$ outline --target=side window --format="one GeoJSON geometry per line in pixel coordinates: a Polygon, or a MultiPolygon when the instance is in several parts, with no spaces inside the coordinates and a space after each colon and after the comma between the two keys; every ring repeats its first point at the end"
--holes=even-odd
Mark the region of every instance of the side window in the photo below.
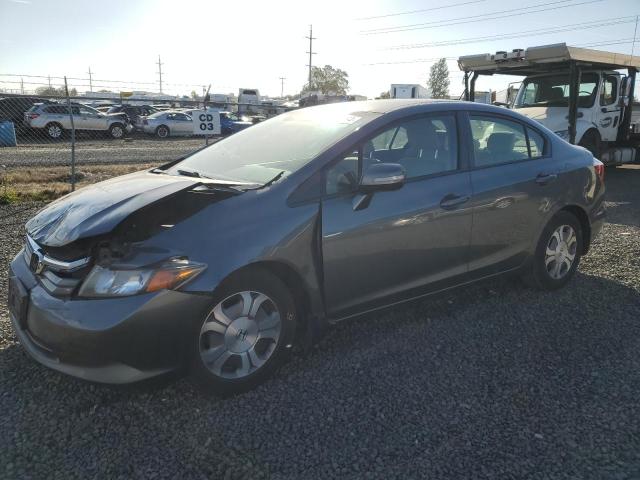
{"type": "Polygon", "coordinates": [[[354,192],[357,187],[358,183],[358,173],[359,153],[357,149],[345,155],[335,164],[326,171],[326,178],[325,193],[329,195],[354,192]]]}
{"type": "Polygon", "coordinates": [[[474,147],[475,166],[487,166],[529,159],[527,143],[523,124],[495,117],[471,115],[470,121],[474,147]]]}
{"type": "Polygon", "coordinates": [[[455,118],[450,115],[434,115],[405,121],[386,130],[364,143],[363,147],[364,169],[374,162],[396,163],[401,164],[405,169],[407,178],[413,178],[455,170],[458,166],[457,140],[455,118]]]}
{"type": "Polygon", "coordinates": [[[604,77],[602,92],[600,98],[600,105],[604,106],[613,104],[616,102],[617,92],[617,77],[610,75],[604,77]]]}
{"type": "Polygon", "coordinates": [[[80,113],[83,115],[92,115],[96,113],[94,110],[83,107],[79,107],[80,113]]]}
{"type": "Polygon", "coordinates": [[[531,128],[527,127],[527,133],[529,141],[530,152],[531,158],[535,158],[542,157],[545,153],[545,140],[543,136],[535,130],[531,128]]]}

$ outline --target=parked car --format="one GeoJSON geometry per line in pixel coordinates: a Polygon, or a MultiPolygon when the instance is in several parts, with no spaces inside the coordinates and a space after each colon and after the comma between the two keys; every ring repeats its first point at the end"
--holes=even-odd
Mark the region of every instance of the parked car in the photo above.
{"type": "Polygon", "coordinates": [[[417,100],[379,100],[312,107],[282,114],[222,140],[178,162],[88,186],[49,205],[26,224],[26,245],[11,263],[9,284],[11,321],[21,343],[32,358],[54,369],[90,380],[117,383],[137,381],[187,366],[195,379],[215,392],[235,392],[249,389],[268,377],[300,338],[313,338],[324,326],[352,316],[503,273],[518,272],[534,287],[551,291],[567,284],[604,223],[604,166],[585,149],[568,144],[540,124],[514,112],[487,105],[417,100]]]}
{"type": "Polygon", "coordinates": [[[253,125],[252,121],[242,118],[232,112],[226,111],[221,111],[220,113],[221,131],[222,135],[230,135],[245,129],[253,125]]]}
{"type": "Polygon", "coordinates": [[[0,121],[10,121],[14,123],[15,128],[19,131],[23,130],[25,126],[23,124],[24,114],[37,103],[44,104],[54,103],[50,100],[45,98],[29,97],[6,97],[4,98],[0,98],[0,121]]]}
{"type": "MultiPolygon", "coordinates": [[[[123,138],[126,133],[131,131],[132,127],[125,114],[106,114],[85,105],[77,104],[70,104],[76,131],[95,131],[108,133],[111,137],[116,139],[123,138]]],[[[62,137],[65,131],[71,131],[71,120],[69,114],[69,107],[65,104],[36,104],[24,114],[24,122],[32,128],[43,130],[50,139],[58,139],[62,137]]]]}
{"type": "Polygon", "coordinates": [[[143,129],[143,117],[146,117],[160,111],[149,105],[128,105],[114,105],[106,112],[110,114],[117,113],[125,113],[129,121],[136,129],[141,130],[143,129]]]}
{"type": "Polygon", "coordinates": [[[193,134],[193,127],[192,118],[188,115],[182,112],[173,110],[161,111],[153,114],[147,117],[142,117],[142,130],[146,133],[154,135],[160,138],[166,138],[170,136],[189,136],[193,134]]]}

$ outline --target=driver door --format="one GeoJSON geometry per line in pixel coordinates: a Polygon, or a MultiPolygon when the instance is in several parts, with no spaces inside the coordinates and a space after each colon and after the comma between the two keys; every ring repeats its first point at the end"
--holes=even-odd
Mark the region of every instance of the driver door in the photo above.
{"type": "Polygon", "coordinates": [[[326,304],[329,315],[335,318],[418,295],[453,283],[467,271],[467,258],[471,229],[471,212],[465,206],[471,195],[470,175],[461,166],[455,115],[447,113],[414,118],[399,122],[360,144],[337,159],[325,173],[325,195],[322,201],[322,248],[326,304]],[[358,179],[369,164],[380,161],[402,164],[407,174],[406,183],[399,190],[375,192],[363,200],[363,194],[358,192],[358,179]]]}

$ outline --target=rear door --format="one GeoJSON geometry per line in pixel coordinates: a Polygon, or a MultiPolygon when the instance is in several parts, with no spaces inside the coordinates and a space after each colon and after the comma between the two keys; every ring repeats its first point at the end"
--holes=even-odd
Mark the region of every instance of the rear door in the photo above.
{"type": "Polygon", "coordinates": [[[416,296],[465,274],[471,227],[471,213],[464,204],[471,196],[470,177],[461,160],[462,154],[458,144],[457,123],[454,115],[445,113],[417,117],[391,125],[341,156],[327,169],[325,181],[325,196],[322,202],[322,251],[324,266],[324,284],[327,308],[330,315],[336,317],[347,315],[366,306],[373,307],[416,296]],[[368,196],[357,191],[357,183],[363,169],[375,162],[399,163],[404,166],[408,178],[400,190],[380,191],[368,196]]]}
{"type": "Polygon", "coordinates": [[[511,269],[521,265],[536,242],[550,211],[554,209],[555,202],[563,196],[562,185],[563,165],[551,156],[549,143],[540,131],[509,116],[471,113],[468,118],[473,145],[473,164],[471,175],[473,194],[470,204],[473,210],[473,224],[469,254],[469,270],[472,275],[481,276],[511,269]]]}

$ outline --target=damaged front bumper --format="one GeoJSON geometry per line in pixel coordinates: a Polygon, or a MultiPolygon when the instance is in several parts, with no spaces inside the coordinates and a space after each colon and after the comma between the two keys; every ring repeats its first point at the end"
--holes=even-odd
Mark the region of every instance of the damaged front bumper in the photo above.
{"type": "Polygon", "coordinates": [[[210,295],[168,290],[119,298],[95,299],[82,299],[71,297],[55,297],[48,292],[29,268],[21,251],[10,265],[10,317],[18,339],[30,356],[45,366],[73,376],[96,382],[120,384],[139,381],[181,368],[188,359],[189,342],[198,336],[192,335],[197,321],[203,318],[210,307],[210,295]]]}

